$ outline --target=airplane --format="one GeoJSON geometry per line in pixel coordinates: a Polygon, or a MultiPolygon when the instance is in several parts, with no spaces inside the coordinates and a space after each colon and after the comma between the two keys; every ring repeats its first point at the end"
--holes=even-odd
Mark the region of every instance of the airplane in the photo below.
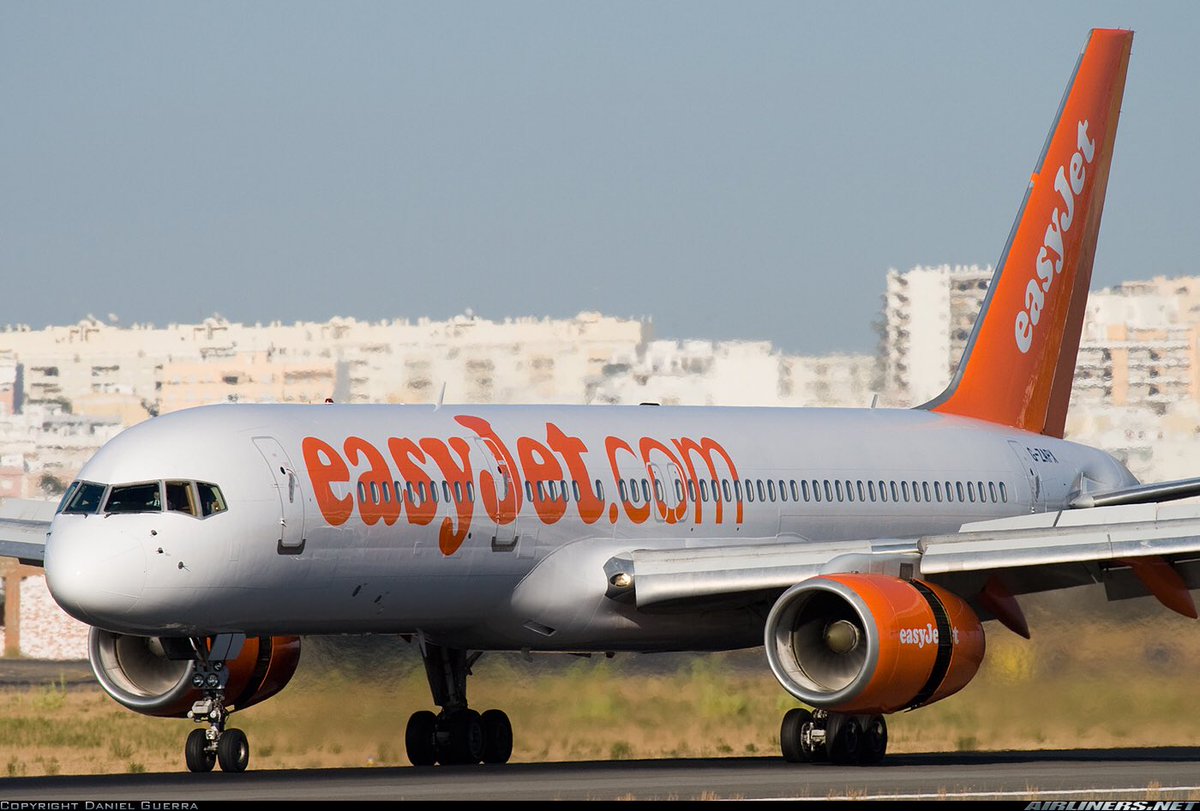
{"type": "Polygon", "coordinates": [[[44,566],[50,591],[63,610],[90,626],[89,658],[102,689],[135,713],[194,719],[183,758],[192,772],[246,770],[251,747],[230,716],[281,691],[297,668],[303,635],[385,633],[418,645],[437,711],[414,711],[405,729],[406,754],[414,765],[507,763],[513,748],[513,727],[502,709],[480,712],[468,702],[468,675],[486,651],[619,652],[716,651],[764,646],[767,663],[783,689],[802,703],[781,718],[780,753],[789,761],[876,764],[887,754],[887,715],[944,700],[970,682],[983,660],[987,620],[1029,637],[1018,596],[1048,590],[1103,583],[1111,600],[1152,595],[1174,612],[1197,617],[1189,588],[1200,586],[1200,508],[1168,502],[1200,494],[1200,478],[1143,485],[1112,455],[1062,438],[1133,36],[1131,30],[1090,31],[1045,142],[958,369],[942,395],[913,409],[756,408],[628,406],[342,405],[221,404],[156,416],[114,437],[84,466],[48,523],[0,527],[0,552],[44,566]]]}

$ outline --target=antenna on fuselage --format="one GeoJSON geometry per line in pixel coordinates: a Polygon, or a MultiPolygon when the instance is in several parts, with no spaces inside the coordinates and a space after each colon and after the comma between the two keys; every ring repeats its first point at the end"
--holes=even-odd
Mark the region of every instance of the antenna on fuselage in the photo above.
{"type": "Polygon", "coordinates": [[[446,392],[446,384],[447,383],[443,382],[437,401],[434,407],[435,411],[439,409],[443,405],[445,392],[446,392]]]}

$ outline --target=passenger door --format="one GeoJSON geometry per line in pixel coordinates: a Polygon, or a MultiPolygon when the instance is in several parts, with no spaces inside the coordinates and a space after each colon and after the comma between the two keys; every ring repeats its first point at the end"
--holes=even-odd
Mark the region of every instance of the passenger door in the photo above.
{"type": "Polygon", "coordinates": [[[304,495],[301,488],[301,479],[296,473],[289,458],[278,441],[271,437],[254,437],[253,441],[270,470],[279,499],[281,512],[277,551],[281,554],[301,554],[305,544],[305,518],[304,495]]]}

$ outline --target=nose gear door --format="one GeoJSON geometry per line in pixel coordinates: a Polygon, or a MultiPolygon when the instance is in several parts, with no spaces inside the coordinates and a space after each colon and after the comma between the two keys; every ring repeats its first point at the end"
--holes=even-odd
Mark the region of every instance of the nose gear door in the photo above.
{"type": "Polygon", "coordinates": [[[254,437],[253,442],[263,457],[272,475],[281,508],[277,551],[281,554],[301,554],[305,544],[305,509],[300,477],[296,473],[289,458],[278,441],[271,437],[254,437]]]}

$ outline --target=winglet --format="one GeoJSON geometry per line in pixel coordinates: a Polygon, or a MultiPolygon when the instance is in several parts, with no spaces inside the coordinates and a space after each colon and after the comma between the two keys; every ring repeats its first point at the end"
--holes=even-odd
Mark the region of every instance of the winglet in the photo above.
{"type": "Polygon", "coordinates": [[[945,392],[921,407],[938,412],[972,417],[1058,437],[1063,434],[1133,35],[1133,31],[1093,29],[1080,56],[1039,159],[959,367],[945,392]]]}

